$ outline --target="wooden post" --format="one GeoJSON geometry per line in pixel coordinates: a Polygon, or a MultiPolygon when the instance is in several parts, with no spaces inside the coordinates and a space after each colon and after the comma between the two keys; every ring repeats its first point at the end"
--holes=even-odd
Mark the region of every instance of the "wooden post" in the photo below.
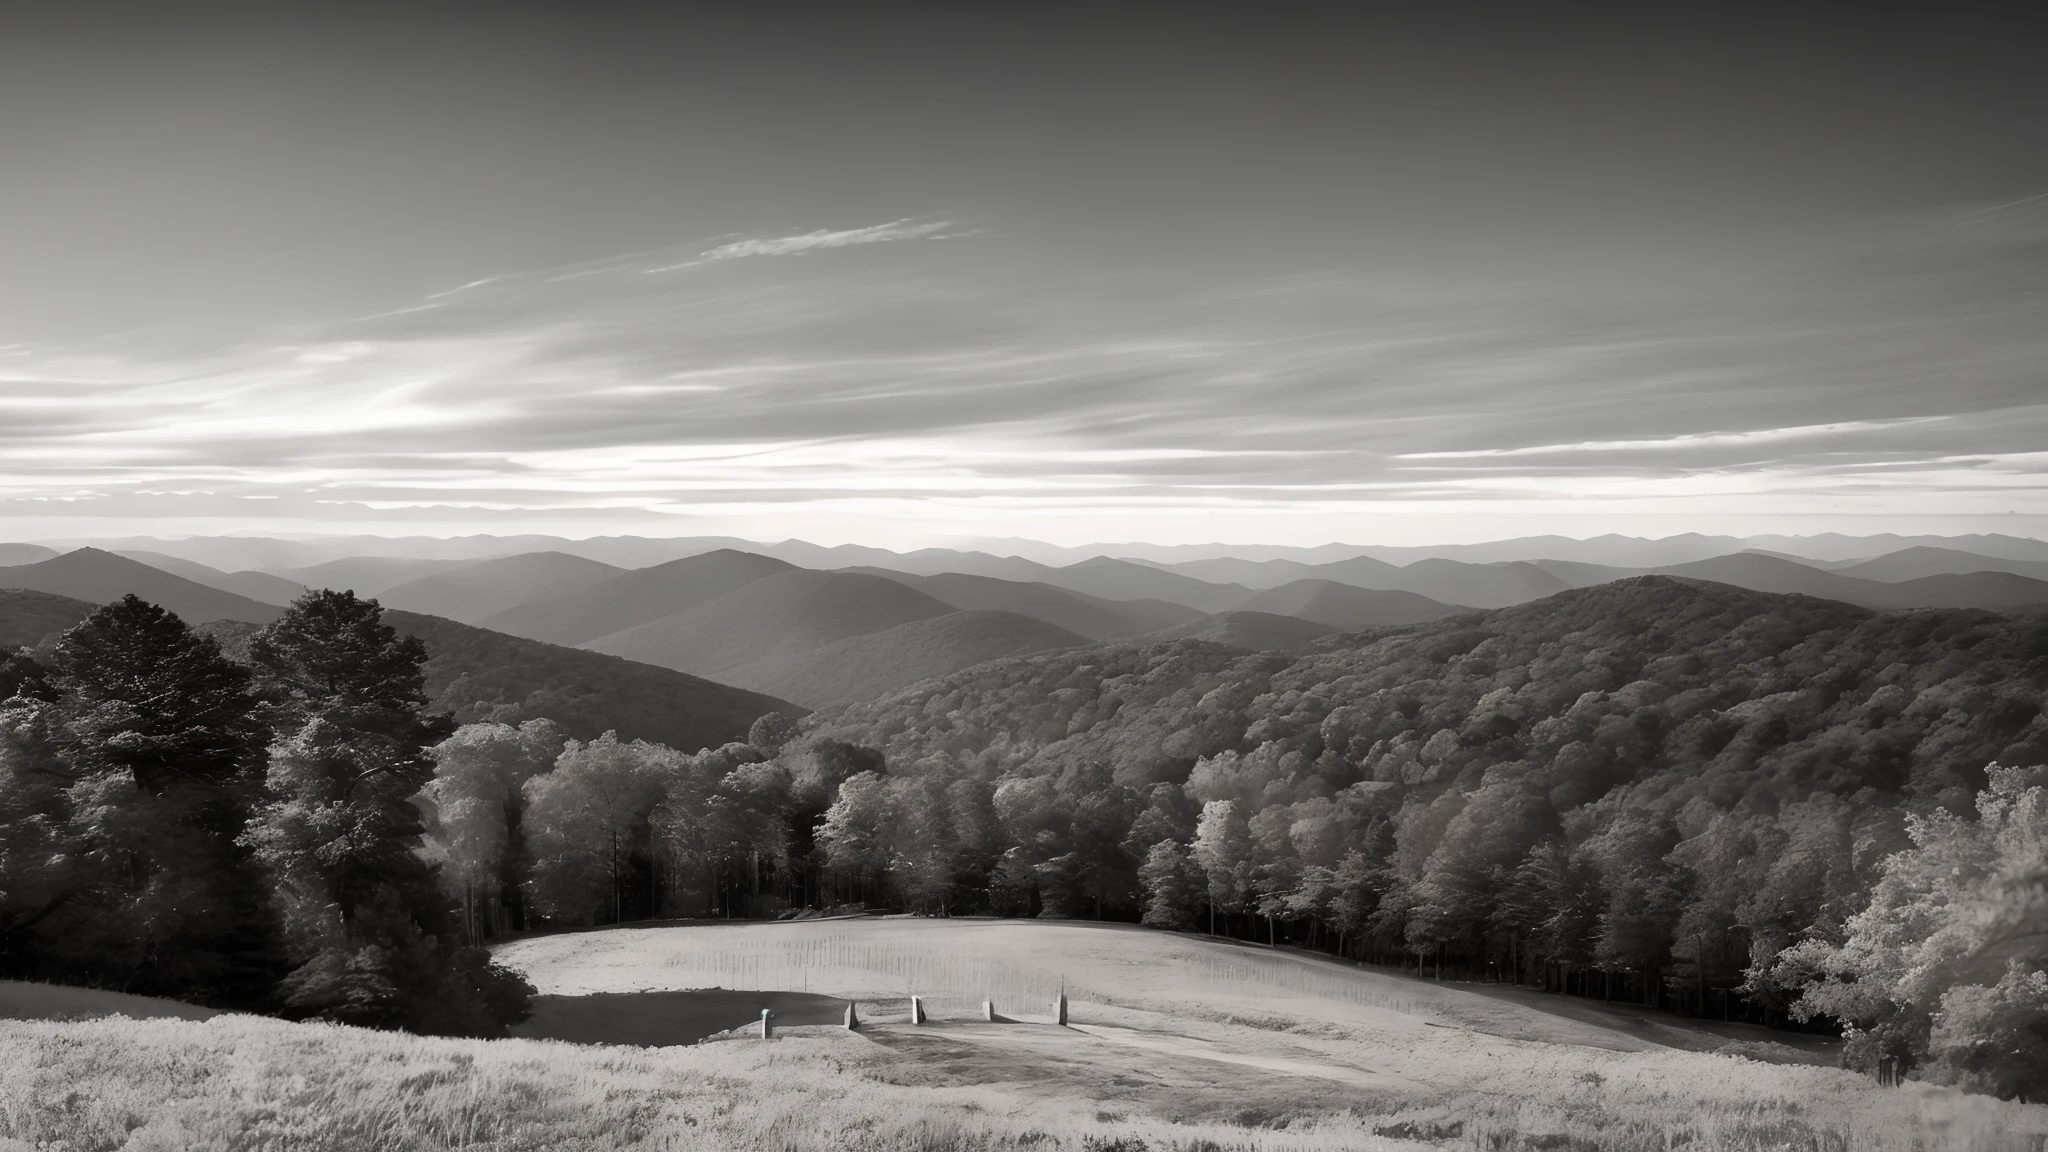
{"type": "Polygon", "coordinates": [[[996,1019],[996,1014],[993,1005],[992,1000],[984,1000],[984,1008],[985,1020],[993,1023],[996,1019]]]}
{"type": "Polygon", "coordinates": [[[1055,1013],[1056,1025],[1064,1027],[1068,1025],[1068,1000],[1063,990],[1057,997],[1055,1004],[1055,1013]]]}
{"type": "Polygon", "coordinates": [[[846,1004],[844,1015],[844,1028],[850,1031],[857,1030],[860,1023],[857,1016],[855,1001],[849,1000],[846,1004]]]}
{"type": "Polygon", "coordinates": [[[927,1018],[923,1007],[921,997],[912,996],[910,1003],[909,1022],[914,1025],[920,1025],[926,1022],[927,1018]]]}
{"type": "Polygon", "coordinates": [[[770,1009],[764,1007],[760,1013],[760,1039],[767,1040],[772,1037],[772,1013],[770,1009]]]}

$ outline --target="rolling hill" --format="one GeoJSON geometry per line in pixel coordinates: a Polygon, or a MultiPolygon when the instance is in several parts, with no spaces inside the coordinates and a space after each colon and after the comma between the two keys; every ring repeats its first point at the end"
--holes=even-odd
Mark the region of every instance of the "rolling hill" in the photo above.
{"type": "Polygon", "coordinates": [[[1056,586],[1110,600],[1154,599],[1185,606],[1207,614],[1235,608],[1254,595],[1251,589],[1235,584],[1216,584],[1172,571],[1108,557],[1099,557],[1060,568],[1049,569],[1040,579],[1056,586]]]}
{"type": "Polygon", "coordinates": [[[1990,571],[1965,574],[1943,574],[1902,581],[1886,586],[1894,590],[1895,599],[1890,604],[1872,604],[1876,607],[1948,609],[1971,608],[2004,611],[2048,606],[2048,581],[2011,573],[1990,571]]]}
{"type": "MultiPolygon", "coordinates": [[[[452,713],[459,722],[497,721],[514,724],[541,717],[554,720],[579,739],[592,739],[610,729],[627,739],[647,739],[687,751],[743,739],[755,718],[773,711],[796,717],[809,710],[779,699],[667,669],[582,650],[515,637],[437,617],[386,609],[383,620],[402,633],[419,637],[427,646],[426,685],[433,709],[452,713]]],[[[255,625],[219,621],[202,629],[218,638],[229,655],[244,660],[255,625]]]]}
{"type": "Polygon", "coordinates": [[[1233,583],[1255,589],[1271,589],[1302,579],[1326,579],[1365,588],[1390,589],[1399,587],[1401,569],[1395,565],[1366,555],[1326,563],[1313,563],[1292,559],[1252,560],[1224,557],[1159,565],[1181,574],[1216,583],[1233,583]]]}
{"type": "Polygon", "coordinates": [[[0,656],[19,648],[36,646],[49,637],[68,628],[88,615],[97,605],[56,594],[24,589],[0,589],[0,656]]]}
{"type": "Polygon", "coordinates": [[[755,580],[690,608],[586,642],[587,649],[747,686],[761,681],[756,677],[790,675],[790,659],[799,659],[836,641],[954,612],[950,605],[895,580],[865,574],[794,569],[755,580]]]}
{"type": "Polygon", "coordinates": [[[1255,652],[1274,651],[1299,654],[1315,641],[1339,630],[1327,625],[1293,616],[1246,609],[1239,609],[1206,617],[1184,624],[1150,633],[1141,639],[1148,641],[1200,640],[1222,644],[1255,652]]]}
{"type": "Polygon", "coordinates": [[[98,604],[113,601],[131,593],[167,608],[191,624],[223,619],[265,623],[278,618],[280,607],[205,585],[119,555],[93,548],[83,548],[37,563],[0,568],[0,588],[18,588],[45,592],[98,604]]]}
{"type": "Polygon", "coordinates": [[[1083,601],[1112,612],[1129,622],[1131,633],[1142,634],[1193,622],[1205,618],[1208,614],[1182,604],[1155,599],[1115,600],[1077,592],[1070,593],[1083,601]]]}
{"type": "Polygon", "coordinates": [[[1571,588],[1589,587],[1640,574],[1644,571],[1594,563],[1564,560],[1538,560],[1530,563],[1556,577],[1571,588]]]}
{"type": "Polygon", "coordinates": [[[40,545],[21,543],[0,543],[0,566],[11,566],[35,563],[54,558],[61,554],[56,550],[40,545]]]}
{"type": "MultiPolygon", "coordinates": [[[[1371,556],[1360,556],[1316,565],[1288,559],[1257,561],[1223,558],[1183,562],[1170,566],[1173,573],[1253,589],[1274,589],[1300,580],[1319,580],[1370,590],[1410,592],[1444,603],[1464,604],[1482,608],[1503,607],[1541,598],[1572,586],[1536,564],[1521,561],[1482,563],[1434,557],[1418,558],[1402,567],[1371,556]]],[[[1261,610],[1248,597],[1239,606],[1261,610]]],[[[1178,602],[1191,603],[1184,595],[1178,602]]]]}
{"type": "Polygon", "coordinates": [[[1328,580],[1302,579],[1258,594],[1244,604],[1243,611],[1297,618],[1345,631],[1377,626],[1418,623],[1471,610],[1446,604],[1415,593],[1397,590],[1371,590],[1328,580]]]}
{"type": "Polygon", "coordinates": [[[1961,550],[1920,546],[1904,549],[1834,570],[1847,577],[1893,583],[1940,575],[1960,575],[1981,572],[2004,572],[2048,581],[2048,561],[2016,559],[1986,556],[1961,550]]]}
{"type": "Polygon", "coordinates": [[[629,572],[574,591],[544,597],[483,618],[478,624],[500,632],[565,645],[577,645],[658,620],[710,601],[764,577],[797,570],[786,561],[730,549],[720,549],[629,572]]]}
{"type": "Polygon", "coordinates": [[[121,550],[115,554],[204,585],[281,607],[289,604],[306,590],[304,586],[284,578],[257,571],[226,572],[203,564],[162,553],[134,550],[121,550]]]}
{"type": "Polygon", "coordinates": [[[387,589],[427,576],[477,563],[474,558],[452,559],[426,559],[390,556],[355,556],[302,567],[263,569],[266,573],[293,581],[306,587],[353,591],[360,597],[375,597],[387,589]]]}
{"type": "Polygon", "coordinates": [[[472,624],[538,599],[573,593],[624,574],[628,570],[561,552],[534,552],[473,563],[389,588],[377,597],[389,608],[438,616],[472,624]]]}
{"type": "Polygon", "coordinates": [[[746,681],[760,690],[814,708],[871,699],[914,683],[996,659],[1033,652],[1070,648],[1090,643],[1085,637],[1025,615],[1003,611],[965,610],[914,621],[841,640],[775,660],[754,662],[745,668],[746,681]]]}
{"type": "Polygon", "coordinates": [[[1400,575],[1390,588],[1422,594],[1440,602],[1488,609],[1507,607],[1547,597],[1568,589],[1568,585],[1552,574],[1526,561],[1474,564],[1439,558],[1420,559],[1397,570],[1400,575]]]}
{"type": "MultiPolygon", "coordinates": [[[[1716,582],[1754,591],[1808,595],[1883,610],[1946,608],[2016,609],[2048,604],[2048,581],[1994,568],[1975,568],[1965,573],[1946,573],[1887,581],[1853,576],[1856,567],[1879,564],[1882,559],[1834,572],[1812,562],[1753,550],[1655,570],[1636,570],[1560,561],[1540,561],[1536,564],[1573,587],[1587,587],[1644,575],[1668,575],[1716,582]]],[[[1952,553],[1947,557],[1911,559],[1879,572],[1909,573],[1922,566],[1968,565],[1967,553],[1952,553]]],[[[2028,562],[1975,558],[1987,565],[2021,566],[2028,562]]]]}
{"type": "Polygon", "coordinates": [[[1104,600],[1039,582],[1022,582],[958,573],[945,573],[927,576],[871,568],[854,570],[898,580],[962,611],[982,610],[1013,613],[1029,617],[1091,640],[1123,635],[1133,635],[1153,630],[1146,626],[1157,613],[1150,605],[1159,603],[1174,613],[1193,610],[1158,602],[1121,602],[1104,600]],[[1135,610],[1121,610],[1125,603],[1137,604],[1135,610]]]}
{"type": "Polygon", "coordinates": [[[1757,552],[1747,552],[1659,570],[1659,574],[1709,580],[1755,591],[1802,594],[1884,610],[1923,608],[1973,608],[2001,610],[2048,604],[2048,582],[2006,572],[1981,571],[1967,574],[1944,574],[1890,583],[1861,579],[1839,572],[1829,572],[1757,552]]]}

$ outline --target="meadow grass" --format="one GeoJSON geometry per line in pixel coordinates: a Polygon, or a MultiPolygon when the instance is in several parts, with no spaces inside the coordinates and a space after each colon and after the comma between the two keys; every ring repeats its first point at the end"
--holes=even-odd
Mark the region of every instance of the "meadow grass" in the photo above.
{"type": "Polygon", "coordinates": [[[1670,1046],[1441,985],[1195,938],[1092,925],[1015,922],[853,921],[594,932],[519,941],[498,953],[554,995],[750,985],[861,997],[880,1007],[915,991],[938,1009],[928,1028],[874,1018],[862,1032],[792,1027],[766,1043],[734,1033],[700,1046],[657,1048],[424,1038],[247,1017],[0,1021],[0,1152],[113,1150],[768,1149],[1030,1149],[1039,1152],[1305,1152],[1433,1146],[1484,1152],[1935,1152],[2039,1152],[2048,1146],[2048,1111],[1915,1082],[1893,1089],[1836,1068],[1771,1063],[1670,1046]],[[1075,1028],[975,1023],[983,997],[1018,1017],[1064,985],[1074,1001],[1075,1028]]]}

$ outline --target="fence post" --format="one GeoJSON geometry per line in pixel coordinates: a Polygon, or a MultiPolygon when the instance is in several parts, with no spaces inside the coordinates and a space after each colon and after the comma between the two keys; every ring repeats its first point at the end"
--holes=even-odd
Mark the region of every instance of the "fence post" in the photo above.
{"type": "Polygon", "coordinates": [[[772,1026],[771,1022],[772,1014],[771,1009],[763,1008],[760,1013],[760,1038],[764,1040],[770,1039],[772,1035],[772,1026]]]}
{"type": "Polygon", "coordinates": [[[1063,991],[1058,994],[1055,1005],[1056,1025],[1064,1027],[1068,1025],[1068,1003],[1066,995],[1063,991]]]}
{"type": "Polygon", "coordinates": [[[844,1028],[850,1031],[858,1029],[860,1023],[857,1016],[855,1001],[849,1000],[846,1004],[844,1015],[844,1028]]]}
{"type": "Polygon", "coordinates": [[[992,1000],[984,1000],[984,1008],[985,1020],[993,1023],[996,1019],[996,1014],[993,1005],[992,1000]]]}
{"type": "Polygon", "coordinates": [[[926,1022],[926,1014],[923,1007],[921,997],[911,996],[909,1022],[914,1025],[919,1025],[926,1022]]]}

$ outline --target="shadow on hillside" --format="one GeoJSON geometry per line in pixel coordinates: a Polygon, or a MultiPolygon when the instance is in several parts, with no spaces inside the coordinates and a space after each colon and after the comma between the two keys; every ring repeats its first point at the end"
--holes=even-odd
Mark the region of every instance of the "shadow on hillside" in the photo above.
{"type": "Polygon", "coordinates": [[[596,994],[580,996],[536,995],[531,1019],[511,1030],[513,1036],[531,1039],[553,1039],[580,1043],[655,1046],[688,1045],[711,1035],[759,1021],[762,1008],[772,1010],[775,1027],[842,1024],[846,1000],[810,993],[711,989],[707,990],[596,994]]]}
{"type": "Polygon", "coordinates": [[[1681,1016],[1625,1003],[1593,1000],[1508,985],[1454,983],[1447,986],[1524,1007],[1557,1018],[1604,1029],[1654,1045],[1691,1051],[1720,1051],[1775,1063],[1837,1064],[1841,1041],[1826,1035],[1767,1028],[1760,1025],[1681,1016]]]}

